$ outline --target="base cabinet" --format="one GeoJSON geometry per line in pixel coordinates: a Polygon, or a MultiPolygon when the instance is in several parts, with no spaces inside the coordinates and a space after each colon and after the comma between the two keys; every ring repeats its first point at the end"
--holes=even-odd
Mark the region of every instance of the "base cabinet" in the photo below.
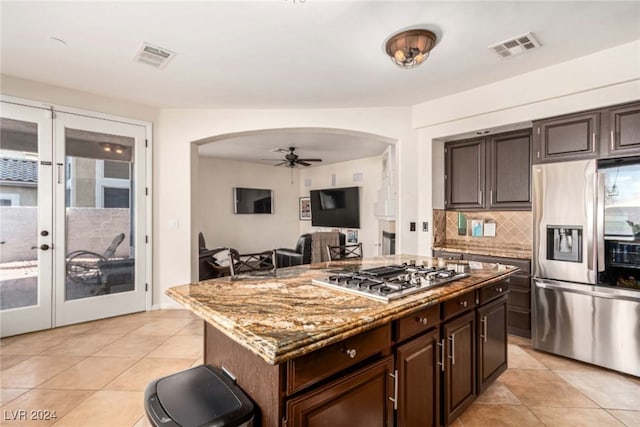
{"type": "Polygon", "coordinates": [[[393,426],[393,403],[388,397],[394,395],[393,358],[389,356],[381,360],[344,377],[302,395],[287,402],[287,425],[294,426],[317,427],[380,427],[393,426]]]}
{"type": "Polygon", "coordinates": [[[477,313],[478,335],[477,339],[478,345],[478,377],[477,381],[478,385],[478,394],[482,393],[499,375],[507,369],[507,299],[506,296],[477,309],[477,313]]]}
{"type": "Polygon", "coordinates": [[[398,382],[397,427],[411,427],[415,426],[430,427],[439,426],[440,384],[441,368],[439,362],[440,357],[439,332],[435,330],[398,347],[396,351],[396,363],[398,382]]]}
{"type": "Polygon", "coordinates": [[[444,425],[447,425],[461,414],[476,399],[476,331],[475,310],[459,317],[444,324],[442,329],[443,333],[444,357],[445,364],[444,381],[444,425]]]}

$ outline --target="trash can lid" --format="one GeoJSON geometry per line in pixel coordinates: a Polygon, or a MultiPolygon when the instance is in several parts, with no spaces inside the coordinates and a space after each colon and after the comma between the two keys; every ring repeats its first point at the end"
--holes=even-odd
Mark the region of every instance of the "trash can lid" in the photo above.
{"type": "Polygon", "coordinates": [[[252,419],[254,407],[252,403],[240,388],[218,369],[208,365],[201,365],[160,379],[156,382],[156,392],[160,403],[170,418],[180,425],[187,426],[232,427],[240,425],[252,419]]]}

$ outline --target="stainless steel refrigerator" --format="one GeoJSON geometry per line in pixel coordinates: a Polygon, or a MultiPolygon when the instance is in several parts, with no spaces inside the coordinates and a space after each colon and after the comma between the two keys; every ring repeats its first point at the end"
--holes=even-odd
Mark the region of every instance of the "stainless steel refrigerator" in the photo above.
{"type": "Polygon", "coordinates": [[[611,160],[590,160],[534,165],[532,170],[533,190],[533,327],[532,340],[534,348],[635,375],[640,377],[640,157],[611,160]]]}

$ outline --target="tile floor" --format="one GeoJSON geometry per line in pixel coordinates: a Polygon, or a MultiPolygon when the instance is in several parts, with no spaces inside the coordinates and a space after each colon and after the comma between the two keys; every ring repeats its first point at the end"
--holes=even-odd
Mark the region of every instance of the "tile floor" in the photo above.
{"type": "MultiPolygon", "coordinates": [[[[202,322],[186,310],[160,310],[92,322],[4,339],[0,340],[0,425],[13,426],[33,425],[38,426],[150,426],[144,415],[143,392],[146,384],[154,379],[202,363],[203,331],[202,322]],[[19,410],[56,410],[57,419],[46,421],[13,421],[19,410]]],[[[484,426],[626,426],[640,427],[640,379],[532,350],[528,340],[511,336],[509,344],[509,368],[453,425],[457,427],[484,426]]]]}

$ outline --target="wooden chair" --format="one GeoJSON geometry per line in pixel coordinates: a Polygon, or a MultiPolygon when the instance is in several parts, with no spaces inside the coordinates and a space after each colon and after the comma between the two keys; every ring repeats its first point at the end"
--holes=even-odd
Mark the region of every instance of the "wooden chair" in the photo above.
{"type": "Polygon", "coordinates": [[[276,274],[276,255],[274,250],[260,252],[254,253],[241,254],[236,251],[230,251],[229,256],[229,263],[230,273],[232,277],[240,275],[245,275],[276,274]]]}
{"type": "Polygon", "coordinates": [[[356,259],[360,259],[363,257],[362,248],[362,243],[355,244],[349,244],[345,245],[333,246],[327,245],[327,250],[328,256],[331,261],[338,260],[356,259]]]}

